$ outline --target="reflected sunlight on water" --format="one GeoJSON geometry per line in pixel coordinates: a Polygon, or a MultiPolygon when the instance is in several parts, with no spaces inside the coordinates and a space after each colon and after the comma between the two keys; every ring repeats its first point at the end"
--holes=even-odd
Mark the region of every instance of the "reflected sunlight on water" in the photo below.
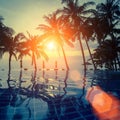
{"type": "MultiPolygon", "coordinates": [[[[51,60],[51,64],[45,62],[45,67],[47,68],[41,69],[43,68],[43,61],[37,60],[38,68],[36,72],[31,65],[31,59],[24,60],[23,67],[21,71],[19,67],[19,63],[14,60],[12,62],[12,70],[10,75],[11,79],[7,83],[8,75],[8,64],[7,60],[0,60],[0,111],[2,111],[2,114],[0,114],[0,120],[3,116],[8,119],[10,117],[15,119],[20,118],[25,118],[33,120],[38,118],[43,119],[54,119],[65,120],[69,119],[68,114],[72,114],[75,113],[75,116],[78,116],[78,120],[82,118],[82,119],[86,120],[88,119],[92,120],[97,118],[101,120],[104,118],[112,120],[116,120],[120,119],[119,112],[120,114],[120,76],[120,72],[96,70],[96,71],[91,70],[83,71],[83,65],[82,65],[79,57],[71,58],[70,56],[68,61],[70,66],[70,70],[66,71],[65,65],[60,65],[64,63],[58,62],[57,64],[58,70],[53,68],[55,68],[55,63],[56,59],[51,60]],[[12,109],[15,112],[9,114],[12,109]],[[25,110],[25,116],[23,114],[25,110]]],[[[61,61],[62,58],[58,60],[61,61]]],[[[74,117],[74,115],[71,116],[74,117]]]]}
{"type": "Polygon", "coordinates": [[[78,81],[78,80],[82,79],[80,74],[79,71],[75,70],[71,70],[69,74],[69,78],[74,81],[78,81]]]}

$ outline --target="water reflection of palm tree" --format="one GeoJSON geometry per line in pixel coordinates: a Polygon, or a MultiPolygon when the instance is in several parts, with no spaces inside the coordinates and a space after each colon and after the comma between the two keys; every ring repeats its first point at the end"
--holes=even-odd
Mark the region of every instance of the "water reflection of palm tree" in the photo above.
{"type": "MultiPolygon", "coordinates": [[[[65,89],[66,89],[67,85],[68,71],[66,71],[65,80],[64,78],[65,87],[63,88],[64,92],[61,96],[61,94],[54,94],[53,92],[52,96],[50,92],[49,94],[49,89],[47,92],[48,85],[37,83],[38,82],[34,80],[36,80],[36,72],[35,70],[33,77],[32,75],[32,80],[35,82],[33,82],[30,90],[30,87],[24,91],[23,92],[22,94],[25,94],[29,96],[30,97],[29,102],[31,101],[34,96],[35,98],[40,100],[41,99],[46,102],[47,102],[49,111],[49,115],[48,118],[52,119],[52,118],[56,119],[55,118],[57,119],[58,116],[55,116],[59,114],[59,119],[62,113],[61,103],[63,98],[66,94],[67,93],[65,89]],[[54,117],[53,115],[54,113],[54,117]]],[[[54,77],[58,76],[58,74],[57,76],[58,72],[55,72],[55,74],[56,76],[54,77]]]]}
{"type": "Polygon", "coordinates": [[[46,39],[53,39],[56,43],[56,45],[59,45],[61,47],[63,54],[67,70],[69,70],[69,66],[68,65],[66,56],[63,46],[64,42],[71,46],[73,46],[73,45],[67,38],[67,41],[64,37],[65,31],[63,34],[62,28],[66,28],[65,27],[63,23],[63,17],[61,16],[57,16],[57,12],[56,12],[52,14],[51,14],[48,16],[46,16],[44,17],[48,24],[49,25],[41,24],[39,25],[38,29],[40,29],[44,31],[44,36],[46,36],[46,39]]]}
{"type": "Polygon", "coordinates": [[[64,85],[63,89],[64,93],[62,95],[60,94],[54,94],[52,100],[53,98],[53,103],[54,107],[53,105],[55,111],[54,111],[56,115],[59,115],[55,117],[57,117],[61,119],[62,117],[62,113],[63,115],[62,110],[62,102],[67,92],[66,90],[67,86],[67,82],[69,70],[68,72],[67,70],[65,76],[64,81],[64,85]]]}
{"type": "MultiPolygon", "coordinates": [[[[19,110],[22,109],[23,111],[23,106],[22,106],[26,99],[23,97],[18,93],[18,89],[14,89],[9,88],[5,89],[1,89],[2,93],[3,92],[0,96],[0,119],[5,119],[3,120],[12,119],[15,117],[19,117],[17,118],[18,120],[20,116],[22,117],[24,116],[22,112],[24,112],[22,111],[20,112],[19,110]],[[12,112],[10,111],[13,110],[14,108],[16,112],[12,112]],[[20,113],[17,113],[17,109],[20,109],[18,110],[19,112],[20,113]],[[9,112],[11,113],[9,114],[8,114],[9,112]]],[[[30,117],[30,113],[27,107],[25,107],[25,110],[28,111],[30,117]]]]}
{"type": "Polygon", "coordinates": [[[63,87],[64,93],[64,97],[67,93],[66,89],[67,87],[67,82],[69,74],[69,71],[67,69],[64,80],[64,84],[65,86],[63,87]]]}
{"type": "MultiPolygon", "coordinates": [[[[65,78],[63,79],[64,81],[64,85],[63,89],[64,93],[62,95],[60,94],[53,94],[53,98],[51,99],[53,99],[53,103],[56,115],[59,115],[57,117],[61,119],[63,113],[62,112],[62,102],[67,92],[66,90],[67,86],[67,82],[69,71],[67,71],[69,70],[65,71],[65,78]]],[[[58,73],[59,72],[56,72],[56,77],[58,73]]],[[[60,79],[58,77],[55,78],[60,79]]],[[[59,84],[60,84],[60,83],[59,82],[59,84]]]]}
{"type": "Polygon", "coordinates": [[[85,94],[86,81],[86,70],[84,70],[83,80],[83,84],[82,93],[80,97],[79,98],[80,102],[82,102],[82,98],[85,94]]]}
{"type": "Polygon", "coordinates": [[[18,86],[20,89],[23,81],[22,80],[22,73],[23,73],[21,68],[19,76],[19,84],[18,86]]]}
{"type": "Polygon", "coordinates": [[[0,96],[0,107],[4,107],[9,105],[10,103],[11,91],[8,87],[8,89],[3,89],[3,92],[1,89],[2,93],[0,96]]]}
{"type": "Polygon", "coordinates": [[[33,74],[32,75],[31,81],[32,85],[31,89],[34,95],[34,89],[36,93],[37,92],[38,92],[39,89],[36,83],[37,83],[36,76],[37,78],[36,74],[37,76],[37,70],[35,69],[33,74]]]}
{"type": "Polygon", "coordinates": [[[29,106],[27,106],[28,102],[27,100],[28,98],[24,96],[23,96],[19,93],[21,89],[19,87],[18,91],[17,89],[15,90],[11,90],[13,91],[12,94],[12,98],[10,104],[11,107],[14,107],[15,111],[13,114],[12,119],[20,119],[26,117],[29,119],[31,118],[31,110],[29,106]],[[26,112],[26,114],[23,113],[26,112]]]}
{"type": "Polygon", "coordinates": [[[11,92],[9,88],[7,89],[3,89],[3,92],[1,88],[2,95],[1,93],[0,97],[0,119],[7,119],[7,109],[10,104],[11,92]]]}

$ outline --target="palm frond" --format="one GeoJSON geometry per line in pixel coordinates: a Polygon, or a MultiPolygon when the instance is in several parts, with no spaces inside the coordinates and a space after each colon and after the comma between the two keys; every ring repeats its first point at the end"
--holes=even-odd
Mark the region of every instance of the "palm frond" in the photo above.
{"type": "Polygon", "coordinates": [[[12,54],[17,61],[17,57],[16,53],[12,52],[12,54]]]}
{"type": "Polygon", "coordinates": [[[88,6],[92,5],[95,5],[95,2],[91,2],[93,1],[85,3],[82,5],[84,8],[85,10],[88,6]]]}
{"type": "Polygon", "coordinates": [[[113,27],[113,32],[119,34],[120,34],[120,29],[114,28],[113,27]]]}
{"type": "Polygon", "coordinates": [[[4,19],[1,15],[0,17],[0,22],[1,24],[4,19]]]}
{"type": "Polygon", "coordinates": [[[47,62],[48,60],[49,59],[47,54],[43,51],[40,51],[41,56],[43,56],[44,57],[47,62]]]}
{"type": "Polygon", "coordinates": [[[97,11],[93,9],[88,9],[90,10],[86,10],[81,13],[84,15],[91,14],[95,16],[97,13],[97,11]]]}
{"type": "Polygon", "coordinates": [[[43,24],[41,24],[36,28],[44,31],[48,31],[51,30],[51,27],[47,25],[43,24]]]}
{"type": "Polygon", "coordinates": [[[54,21],[53,18],[54,20],[54,15],[50,14],[47,16],[45,16],[43,17],[48,24],[51,25],[55,22],[54,21]]]}
{"type": "Polygon", "coordinates": [[[14,41],[15,43],[18,42],[23,39],[26,39],[26,37],[23,33],[19,33],[14,37],[14,41]]]}
{"type": "Polygon", "coordinates": [[[6,51],[4,47],[0,47],[0,60],[6,51]]]}
{"type": "Polygon", "coordinates": [[[29,38],[25,37],[28,39],[31,39],[33,36],[27,31],[26,30],[28,37],[29,38]]]}
{"type": "Polygon", "coordinates": [[[68,40],[65,40],[66,44],[71,47],[73,48],[74,46],[74,44],[68,40]]]}

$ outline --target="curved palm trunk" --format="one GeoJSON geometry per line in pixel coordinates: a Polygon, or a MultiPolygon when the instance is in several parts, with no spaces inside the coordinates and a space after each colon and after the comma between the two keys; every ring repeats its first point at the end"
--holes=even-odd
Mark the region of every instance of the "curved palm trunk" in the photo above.
{"type": "Polygon", "coordinates": [[[78,38],[81,50],[83,60],[84,66],[85,71],[87,69],[86,64],[86,62],[84,52],[81,40],[80,39],[80,35],[78,38]]]}
{"type": "Polygon", "coordinates": [[[120,61],[118,55],[117,56],[117,60],[119,68],[120,71],[120,61]]]}
{"type": "Polygon", "coordinates": [[[11,69],[11,61],[12,55],[13,54],[9,53],[9,63],[8,74],[8,78],[7,82],[9,89],[10,87],[10,81],[11,69]]]}
{"type": "Polygon", "coordinates": [[[116,58],[114,61],[115,71],[117,71],[117,67],[116,58]]]}
{"type": "Polygon", "coordinates": [[[111,69],[114,70],[115,70],[114,66],[114,62],[112,60],[111,65],[111,69]]]}
{"type": "Polygon", "coordinates": [[[36,60],[34,52],[32,54],[32,64],[34,64],[34,67],[36,71],[37,69],[36,60]]]}
{"type": "Polygon", "coordinates": [[[64,97],[67,93],[67,89],[66,91],[67,85],[67,83],[69,72],[67,69],[66,72],[64,80],[64,85],[63,89],[64,93],[63,95],[64,97]]]}
{"type": "Polygon", "coordinates": [[[19,88],[21,88],[22,78],[22,69],[20,70],[19,79],[19,88]]]}
{"type": "Polygon", "coordinates": [[[36,78],[37,68],[36,70],[35,68],[34,73],[32,76],[32,84],[33,84],[32,88],[32,92],[33,92],[35,88],[36,92],[38,92],[38,88],[34,85],[36,85],[36,78]]]}
{"type": "Polygon", "coordinates": [[[44,70],[45,68],[45,61],[43,59],[43,63],[42,66],[44,70]]]}
{"type": "Polygon", "coordinates": [[[69,70],[69,66],[68,65],[67,60],[64,49],[62,45],[61,46],[62,50],[65,62],[67,70],[69,70]]]}
{"type": "Polygon", "coordinates": [[[95,70],[96,70],[96,66],[93,59],[89,46],[87,40],[85,40],[89,53],[90,56],[95,70]]]}
{"type": "Polygon", "coordinates": [[[10,80],[11,68],[11,61],[12,55],[13,54],[9,53],[9,62],[8,75],[8,80],[10,80]]]}
{"type": "Polygon", "coordinates": [[[22,74],[23,62],[23,58],[21,56],[20,61],[20,68],[19,81],[19,88],[21,88],[21,85],[22,81],[21,83],[22,78],[22,74]]]}
{"type": "Polygon", "coordinates": [[[20,69],[22,70],[23,67],[23,63],[22,58],[21,56],[20,63],[20,69]]]}
{"type": "Polygon", "coordinates": [[[82,84],[83,83],[82,93],[80,97],[79,98],[80,101],[85,94],[85,89],[87,80],[86,82],[86,70],[84,68],[84,73],[82,81],[83,80],[82,84]]]}

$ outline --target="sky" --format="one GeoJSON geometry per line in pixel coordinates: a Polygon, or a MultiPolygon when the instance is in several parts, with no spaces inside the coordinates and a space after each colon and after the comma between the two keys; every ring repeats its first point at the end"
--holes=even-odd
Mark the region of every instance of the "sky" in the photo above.
{"type": "Polygon", "coordinates": [[[32,34],[37,34],[35,33],[39,31],[35,29],[39,24],[44,23],[44,21],[43,16],[51,13],[57,9],[58,8],[62,7],[61,2],[58,0],[0,0],[0,15],[5,19],[4,22],[7,26],[11,27],[17,32],[24,32],[28,31],[34,33],[32,34]]]}
{"type": "MultiPolygon", "coordinates": [[[[44,15],[47,15],[53,12],[59,8],[63,8],[63,4],[61,4],[61,0],[0,0],[0,17],[1,15],[4,19],[3,23],[10,27],[14,29],[16,33],[22,32],[26,34],[27,32],[27,31],[34,35],[40,33],[40,31],[36,29],[40,23],[45,23],[44,19],[43,18],[44,15]]],[[[81,4],[85,2],[90,1],[88,0],[81,0],[81,4]]],[[[97,0],[94,2],[101,2],[101,0],[97,0]]],[[[77,44],[76,48],[79,49],[79,47],[77,44]]],[[[69,46],[68,49],[70,49],[69,46]]]]}
{"type": "MultiPolygon", "coordinates": [[[[0,0],[0,15],[5,19],[4,22],[7,26],[11,27],[17,32],[24,32],[28,31],[34,33],[32,34],[37,34],[35,33],[39,32],[36,28],[39,24],[44,23],[44,21],[43,16],[51,13],[59,8],[61,8],[64,6],[61,4],[61,0],[0,0]]],[[[89,0],[81,0],[81,5],[83,2],[87,2],[89,0]]],[[[102,1],[100,0],[94,0],[97,2],[102,1]]]]}

